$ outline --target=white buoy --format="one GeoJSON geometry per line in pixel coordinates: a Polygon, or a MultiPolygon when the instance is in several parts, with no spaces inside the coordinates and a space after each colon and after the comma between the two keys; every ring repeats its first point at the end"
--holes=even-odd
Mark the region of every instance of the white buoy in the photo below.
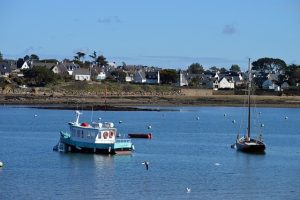
{"type": "Polygon", "coordinates": [[[37,117],[39,115],[35,114],[34,117],[37,117]]]}
{"type": "Polygon", "coordinates": [[[120,120],[119,123],[120,124],[123,122],[120,120]]]}
{"type": "Polygon", "coordinates": [[[262,122],[261,127],[264,127],[264,124],[262,122]]]}
{"type": "Polygon", "coordinates": [[[151,129],[153,127],[150,125],[149,124],[148,129],[151,129]]]}
{"type": "Polygon", "coordinates": [[[220,166],[222,164],[219,163],[215,163],[215,166],[220,166]]]}
{"type": "Polygon", "coordinates": [[[236,123],[236,120],[233,120],[232,123],[236,123]]]}
{"type": "Polygon", "coordinates": [[[99,117],[98,120],[101,120],[101,117],[99,117]]]}
{"type": "Polygon", "coordinates": [[[198,120],[201,118],[199,117],[195,118],[198,120]]]}
{"type": "Polygon", "coordinates": [[[4,166],[2,165],[4,165],[2,161],[0,161],[0,168],[4,166]]]}
{"type": "Polygon", "coordinates": [[[288,118],[286,115],[285,119],[287,120],[288,118]]]}
{"type": "Polygon", "coordinates": [[[225,117],[228,115],[225,113],[224,116],[225,117]]]}

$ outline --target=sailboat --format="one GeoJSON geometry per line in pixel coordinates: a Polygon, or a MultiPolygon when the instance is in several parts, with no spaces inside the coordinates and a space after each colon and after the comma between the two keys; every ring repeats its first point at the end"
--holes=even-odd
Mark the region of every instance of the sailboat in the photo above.
{"type": "Polygon", "coordinates": [[[235,148],[240,151],[250,153],[264,153],[265,151],[266,146],[263,141],[261,135],[257,138],[251,138],[251,134],[250,136],[251,130],[251,91],[252,87],[251,85],[252,79],[250,59],[249,60],[249,68],[248,72],[249,78],[248,76],[247,99],[248,103],[247,101],[248,106],[247,111],[247,130],[245,135],[241,137],[238,134],[236,139],[235,148]]]}

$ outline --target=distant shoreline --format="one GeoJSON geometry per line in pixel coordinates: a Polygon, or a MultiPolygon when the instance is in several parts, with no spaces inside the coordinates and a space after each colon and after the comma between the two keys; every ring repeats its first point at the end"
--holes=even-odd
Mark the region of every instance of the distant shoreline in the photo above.
{"type": "MultiPolygon", "coordinates": [[[[240,107],[244,106],[244,95],[232,95],[184,96],[109,96],[107,97],[91,95],[79,96],[60,96],[31,95],[8,94],[0,96],[0,104],[5,105],[22,105],[35,108],[54,109],[67,109],[98,110],[133,111],[143,110],[146,111],[158,111],[161,109],[143,108],[138,108],[145,106],[169,107],[190,106],[225,106],[240,107]]],[[[300,108],[300,96],[254,96],[257,107],[275,107],[296,108],[300,108]]]]}

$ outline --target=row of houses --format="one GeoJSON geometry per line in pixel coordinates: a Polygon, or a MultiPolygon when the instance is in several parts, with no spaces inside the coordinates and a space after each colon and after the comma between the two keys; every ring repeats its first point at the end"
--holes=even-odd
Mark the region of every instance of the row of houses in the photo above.
{"type": "MultiPolygon", "coordinates": [[[[5,77],[12,73],[18,74],[18,76],[22,76],[22,70],[31,68],[37,66],[42,66],[51,70],[56,74],[64,75],[63,74],[72,76],[75,80],[82,81],[90,81],[92,76],[97,80],[105,80],[113,71],[120,70],[115,63],[110,63],[104,67],[91,66],[89,69],[81,68],[77,63],[66,61],[54,63],[50,63],[37,61],[26,61],[22,63],[18,63],[13,60],[0,61],[0,76],[5,77]]],[[[183,70],[179,70],[179,78],[177,84],[179,87],[187,86],[195,79],[199,81],[199,86],[215,90],[226,89],[233,89],[244,85],[248,75],[245,73],[228,72],[221,74],[219,71],[202,74],[191,74],[183,70]]],[[[129,65],[121,68],[124,73],[127,75],[123,81],[144,84],[161,84],[161,79],[160,74],[161,68],[143,66],[129,65]]],[[[271,73],[263,73],[259,71],[255,71],[254,74],[256,80],[256,84],[263,89],[278,91],[289,88],[287,81],[278,86],[278,76],[281,74],[271,73]]]]}
{"type": "MultiPolygon", "coordinates": [[[[115,63],[110,63],[106,66],[100,67],[92,66],[88,69],[86,68],[82,68],[77,64],[73,62],[63,61],[64,62],[51,63],[35,61],[26,61],[18,65],[17,61],[11,60],[0,61],[0,77],[7,77],[13,73],[23,77],[22,70],[30,69],[37,66],[41,67],[45,67],[51,70],[54,74],[64,75],[64,74],[72,76],[75,80],[82,81],[90,81],[93,74],[96,80],[105,80],[110,73],[114,71],[117,67],[115,63]]],[[[151,67],[151,68],[141,66],[137,66],[135,70],[133,66],[131,69],[126,71],[126,77],[124,81],[129,82],[141,83],[154,84],[160,84],[160,76],[159,71],[155,68],[151,67]]]]}

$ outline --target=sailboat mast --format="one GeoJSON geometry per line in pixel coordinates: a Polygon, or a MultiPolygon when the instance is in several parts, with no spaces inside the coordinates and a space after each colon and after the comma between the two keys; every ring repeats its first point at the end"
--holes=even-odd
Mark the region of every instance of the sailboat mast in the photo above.
{"type": "Polygon", "coordinates": [[[251,68],[250,59],[249,57],[248,76],[249,74],[248,81],[248,116],[247,131],[247,137],[250,138],[250,127],[251,125],[250,126],[251,110],[250,111],[251,104],[250,98],[251,92],[251,83],[252,79],[251,78],[251,68]]]}

